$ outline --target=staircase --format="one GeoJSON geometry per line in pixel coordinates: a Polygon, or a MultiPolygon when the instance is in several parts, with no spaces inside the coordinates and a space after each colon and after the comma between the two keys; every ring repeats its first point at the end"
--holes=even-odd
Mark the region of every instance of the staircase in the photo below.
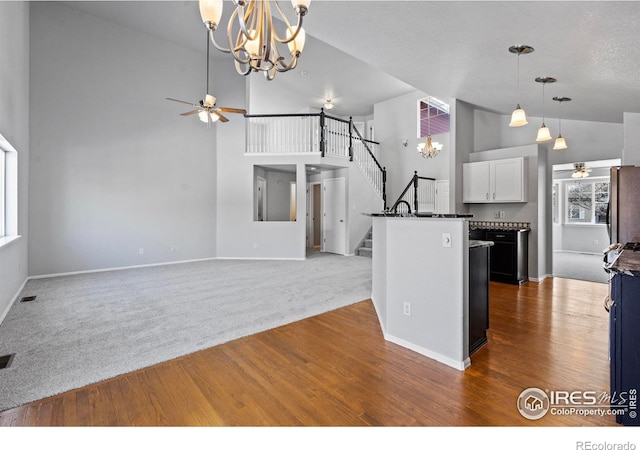
{"type": "Polygon", "coordinates": [[[357,248],[356,253],[359,256],[367,257],[372,258],[372,253],[373,249],[372,246],[373,242],[372,237],[372,229],[370,228],[366,236],[361,242],[359,247],[357,248]]]}

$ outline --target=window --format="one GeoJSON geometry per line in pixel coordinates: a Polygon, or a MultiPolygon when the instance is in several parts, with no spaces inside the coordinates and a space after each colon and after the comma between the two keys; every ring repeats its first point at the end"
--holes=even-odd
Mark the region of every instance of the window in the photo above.
{"type": "Polygon", "coordinates": [[[609,181],[601,180],[594,180],[589,182],[583,181],[571,183],[566,183],[566,223],[571,224],[606,224],[606,218],[607,206],[609,199],[609,181]]]}
{"type": "Polygon", "coordinates": [[[449,132],[450,126],[449,105],[434,97],[428,97],[418,101],[418,138],[425,137],[429,134],[429,127],[430,129],[430,134],[433,135],[449,132]]]}
{"type": "Polygon", "coordinates": [[[5,208],[6,202],[5,195],[6,187],[6,152],[0,148],[0,238],[4,237],[6,233],[6,224],[5,226],[6,218],[5,220],[6,214],[5,208]]]}
{"type": "Polygon", "coordinates": [[[0,133],[0,246],[12,240],[17,236],[17,152],[0,133]]]}

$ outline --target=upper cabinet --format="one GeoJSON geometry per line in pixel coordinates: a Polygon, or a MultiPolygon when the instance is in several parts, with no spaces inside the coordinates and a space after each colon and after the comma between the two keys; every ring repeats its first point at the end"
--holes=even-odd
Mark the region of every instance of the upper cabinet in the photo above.
{"type": "Polygon", "coordinates": [[[463,203],[492,203],[527,202],[526,158],[522,157],[467,163],[463,164],[463,203]]]}

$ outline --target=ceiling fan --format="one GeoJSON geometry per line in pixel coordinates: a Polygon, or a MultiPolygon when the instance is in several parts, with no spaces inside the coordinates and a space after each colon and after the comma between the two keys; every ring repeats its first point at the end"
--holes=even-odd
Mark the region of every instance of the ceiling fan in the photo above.
{"type": "Polygon", "coordinates": [[[197,109],[180,114],[182,116],[187,116],[195,114],[198,114],[200,120],[206,123],[212,123],[219,120],[226,123],[229,119],[220,113],[223,112],[245,114],[247,110],[238,108],[220,107],[216,107],[216,98],[210,94],[206,94],[205,99],[201,100],[197,104],[186,101],[170,98],[165,98],[168,100],[175,101],[189,105],[197,109]]]}
{"type": "Polygon", "coordinates": [[[238,108],[220,107],[216,106],[216,97],[208,93],[209,91],[209,52],[210,48],[208,32],[207,33],[207,50],[206,93],[205,98],[198,103],[194,103],[167,97],[166,99],[177,102],[186,104],[192,106],[194,110],[179,114],[182,116],[186,116],[198,114],[200,120],[208,124],[215,122],[219,120],[222,122],[228,122],[228,118],[224,116],[221,112],[244,114],[246,114],[246,110],[238,108]]]}

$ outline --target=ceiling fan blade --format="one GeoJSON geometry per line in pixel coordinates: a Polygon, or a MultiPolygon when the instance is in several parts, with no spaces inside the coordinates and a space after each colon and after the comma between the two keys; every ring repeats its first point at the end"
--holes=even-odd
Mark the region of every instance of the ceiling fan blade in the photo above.
{"type": "Polygon", "coordinates": [[[195,110],[191,111],[179,114],[182,116],[187,116],[199,113],[201,111],[199,110],[195,110]]]}
{"type": "Polygon", "coordinates": [[[230,113],[246,114],[247,111],[244,109],[236,108],[222,107],[218,107],[217,110],[230,113]]]}
{"type": "Polygon", "coordinates": [[[214,112],[219,118],[220,121],[224,123],[229,121],[230,120],[223,115],[218,112],[214,112]]]}
{"type": "Polygon", "coordinates": [[[165,99],[169,100],[182,103],[189,105],[190,105],[197,108],[201,106],[200,105],[185,101],[171,98],[167,98],[165,99]]]}

